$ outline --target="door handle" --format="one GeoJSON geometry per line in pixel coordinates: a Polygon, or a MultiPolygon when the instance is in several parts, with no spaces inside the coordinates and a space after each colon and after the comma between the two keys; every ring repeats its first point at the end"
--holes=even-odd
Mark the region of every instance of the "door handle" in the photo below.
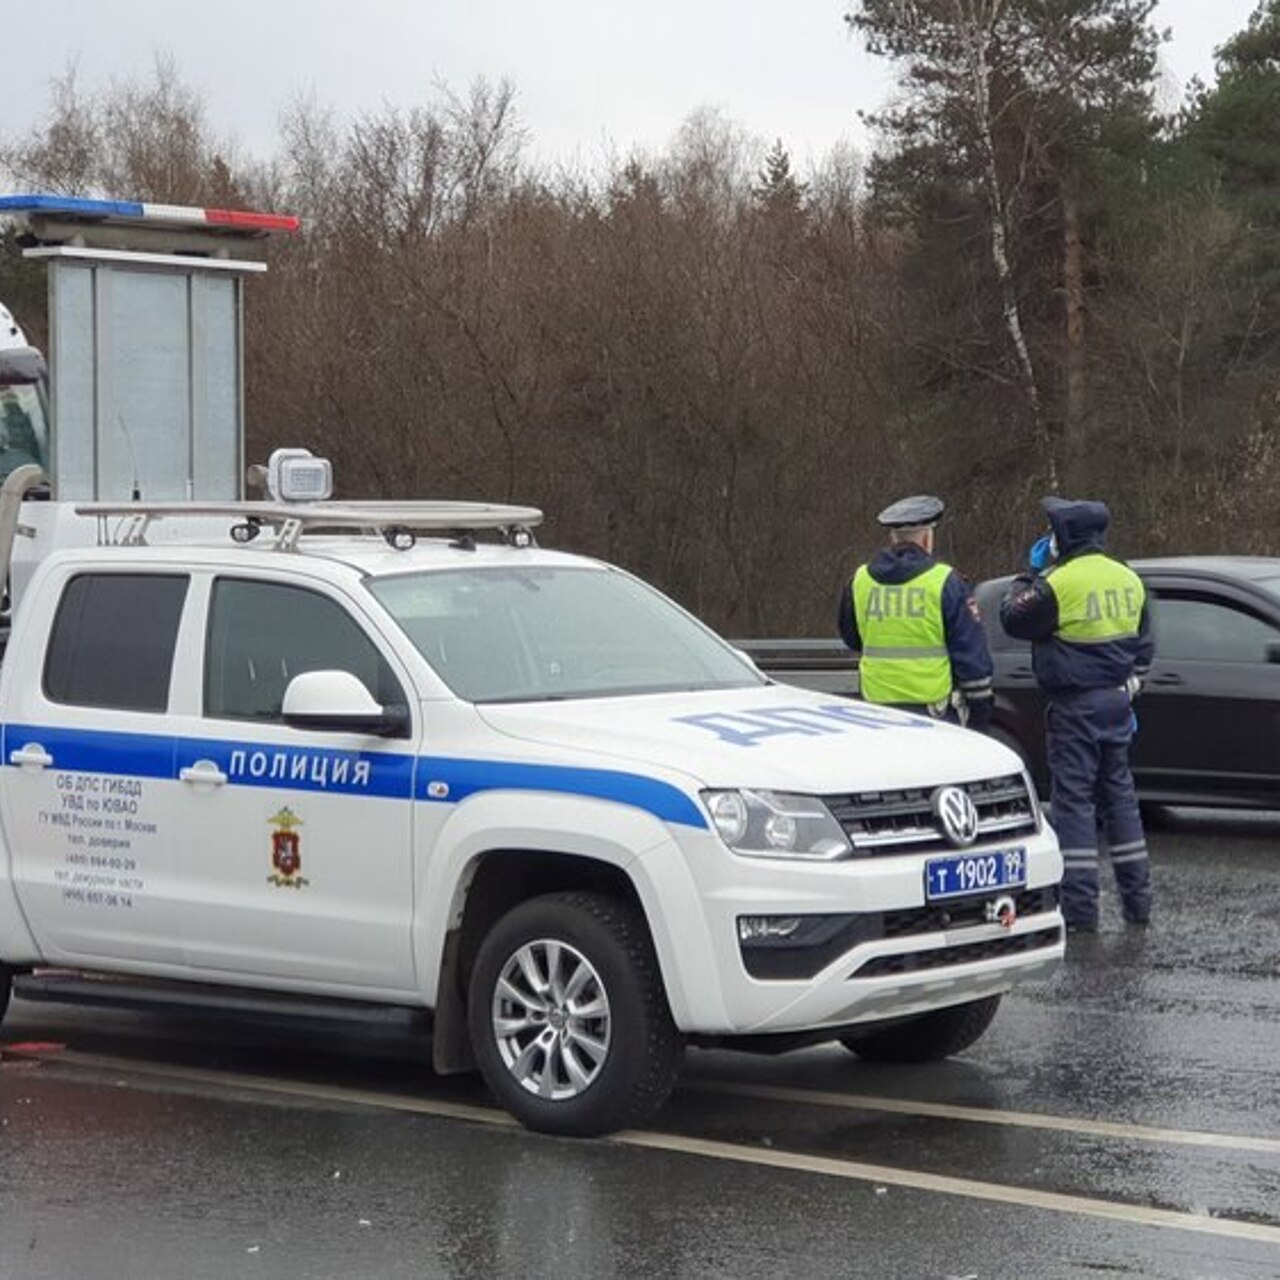
{"type": "Polygon", "coordinates": [[[10,752],[9,763],[21,767],[46,768],[54,763],[52,756],[46,752],[39,743],[27,743],[20,749],[10,752]]]}
{"type": "Polygon", "coordinates": [[[1167,687],[1179,686],[1185,683],[1184,677],[1180,674],[1176,672],[1165,672],[1148,679],[1147,683],[1154,686],[1167,687]]]}
{"type": "Polygon", "coordinates": [[[1011,669],[1009,673],[1011,679],[1021,679],[1025,680],[1034,678],[1034,670],[1029,666],[1025,665],[1021,665],[1011,669]]]}
{"type": "Polygon", "coordinates": [[[227,775],[212,761],[206,759],[195,762],[192,766],[181,768],[178,775],[181,781],[192,784],[221,785],[227,782],[227,775]]]}

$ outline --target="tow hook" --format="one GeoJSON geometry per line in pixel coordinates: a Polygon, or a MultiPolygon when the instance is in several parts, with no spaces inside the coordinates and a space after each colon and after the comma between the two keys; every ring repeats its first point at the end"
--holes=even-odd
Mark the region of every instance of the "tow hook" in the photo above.
{"type": "Polygon", "coordinates": [[[1012,897],[1007,895],[1002,896],[988,902],[985,907],[985,917],[987,922],[999,924],[1006,929],[1010,929],[1016,923],[1017,917],[1016,903],[1012,897]]]}

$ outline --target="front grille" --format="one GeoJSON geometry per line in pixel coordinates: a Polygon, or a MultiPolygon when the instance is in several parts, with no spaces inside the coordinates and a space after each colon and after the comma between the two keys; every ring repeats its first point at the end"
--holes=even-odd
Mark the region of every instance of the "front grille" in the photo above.
{"type": "Polygon", "coordinates": [[[873,958],[850,975],[851,980],[895,976],[1026,953],[1054,946],[1061,938],[1061,928],[1056,926],[1025,934],[945,947],[922,952],[873,958]]]}
{"type": "MultiPolygon", "coordinates": [[[[855,855],[869,856],[938,851],[953,848],[942,832],[931,800],[939,785],[906,789],[821,797],[853,844],[855,855]]],[[[1035,803],[1021,774],[961,784],[975,804],[979,819],[977,843],[1008,839],[1034,834],[1038,824],[1035,803]]]]}

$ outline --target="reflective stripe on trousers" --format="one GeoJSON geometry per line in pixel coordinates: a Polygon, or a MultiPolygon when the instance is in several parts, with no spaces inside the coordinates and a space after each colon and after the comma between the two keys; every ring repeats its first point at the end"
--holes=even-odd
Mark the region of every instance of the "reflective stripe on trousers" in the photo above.
{"type": "Polygon", "coordinates": [[[1051,700],[1048,713],[1047,742],[1051,781],[1052,820],[1065,858],[1061,905],[1068,924],[1093,924],[1097,921],[1099,896],[1098,851],[1101,841],[1108,849],[1125,916],[1147,918],[1151,908],[1150,865],[1129,763],[1131,712],[1128,696],[1119,689],[1104,689],[1051,700]]]}

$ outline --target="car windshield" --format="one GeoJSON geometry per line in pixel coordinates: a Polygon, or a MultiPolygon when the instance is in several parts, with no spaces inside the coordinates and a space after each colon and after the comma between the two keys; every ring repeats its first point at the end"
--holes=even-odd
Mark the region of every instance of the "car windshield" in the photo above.
{"type": "Polygon", "coordinates": [[[369,579],[368,587],[452,691],[471,702],[532,701],[750,687],[767,681],[739,652],[658,592],[621,571],[590,567],[545,566],[437,571],[369,579]]]}
{"type": "Polygon", "coordinates": [[[21,384],[16,385],[0,384],[0,482],[20,465],[34,464],[47,469],[47,423],[43,394],[37,386],[21,384]]]}

